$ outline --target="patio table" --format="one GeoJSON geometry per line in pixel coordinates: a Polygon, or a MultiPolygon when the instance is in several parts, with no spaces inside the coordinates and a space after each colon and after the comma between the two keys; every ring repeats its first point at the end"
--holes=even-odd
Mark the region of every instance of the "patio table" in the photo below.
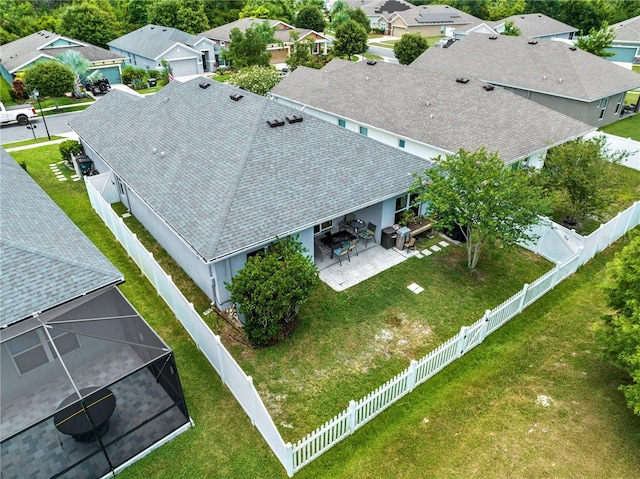
{"type": "Polygon", "coordinates": [[[76,393],[70,394],[58,407],[58,411],[54,416],[54,423],[57,429],[64,434],[71,435],[77,442],[91,442],[95,440],[94,426],[100,436],[109,430],[109,419],[115,410],[116,399],[112,391],[107,388],[90,387],[79,390],[84,400],[79,400],[76,393]]]}

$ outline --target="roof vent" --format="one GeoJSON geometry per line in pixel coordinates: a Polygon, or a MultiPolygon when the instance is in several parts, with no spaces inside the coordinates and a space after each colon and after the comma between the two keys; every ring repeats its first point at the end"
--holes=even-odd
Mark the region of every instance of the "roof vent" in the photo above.
{"type": "Polygon", "coordinates": [[[377,61],[373,60],[369,60],[368,62],[367,60],[367,65],[374,66],[372,65],[376,65],[377,61]]]}
{"type": "Polygon", "coordinates": [[[288,123],[290,124],[294,123],[301,122],[303,121],[303,117],[301,115],[295,114],[293,115],[287,116],[285,117],[288,123]]]}
{"type": "Polygon", "coordinates": [[[528,44],[533,45],[537,44],[538,42],[535,40],[530,40],[529,39],[528,44]]]}
{"type": "Polygon", "coordinates": [[[284,119],[276,119],[272,120],[268,120],[267,122],[270,127],[273,128],[281,126],[284,126],[284,119]]]}
{"type": "Polygon", "coordinates": [[[230,97],[233,101],[239,101],[244,96],[237,93],[233,93],[235,94],[231,94],[230,97]]]}
{"type": "Polygon", "coordinates": [[[199,83],[199,87],[203,89],[207,89],[211,84],[207,82],[203,81],[199,83]]]}
{"type": "Polygon", "coordinates": [[[456,82],[460,83],[465,84],[469,82],[469,80],[468,78],[460,77],[456,79],[456,82]]]}
{"type": "Polygon", "coordinates": [[[156,26],[151,26],[150,29],[154,29],[155,27],[156,26]]]}
{"type": "Polygon", "coordinates": [[[488,37],[490,38],[488,39],[492,40],[496,40],[498,37],[495,35],[493,35],[488,37]]]}
{"type": "Polygon", "coordinates": [[[485,91],[490,91],[494,90],[494,86],[492,85],[483,85],[483,89],[487,90],[485,91]]]}
{"type": "Polygon", "coordinates": [[[572,51],[576,51],[577,49],[578,48],[574,46],[570,46],[569,49],[572,51]]]}

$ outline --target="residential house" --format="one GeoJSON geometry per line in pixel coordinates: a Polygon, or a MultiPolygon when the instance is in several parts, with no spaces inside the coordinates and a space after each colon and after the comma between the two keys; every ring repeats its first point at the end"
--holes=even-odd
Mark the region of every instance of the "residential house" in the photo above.
{"type": "Polygon", "coordinates": [[[0,413],[0,459],[3,477],[26,478],[61,477],[111,477],[132,462],[191,426],[172,351],[155,333],[117,288],[123,276],[3,148],[0,152],[0,271],[0,413]]]}
{"type": "MultiPolygon", "coordinates": [[[[236,27],[243,33],[250,27],[266,21],[274,31],[274,38],[276,42],[267,45],[267,51],[271,53],[270,64],[284,64],[288,55],[293,51],[294,45],[297,42],[313,40],[313,45],[311,49],[311,55],[326,55],[329,39],[321,33],[308,29],[296,28],[280,20],[268,20],[249,18],[243,18],[236,21],[211,29],[200,34],[214,42],[221,48],[228,48],[231,41],[230,33],[236,27]]],[[[219,60],[220,65],[224,65],[223,60],[219,60]]]]}
{"type": "Polygon", "coordinates": [[[404,0],[349,0],[346,2],[352,9],[361,8],[370,20],[371,29],[376,29],[383,30],[385,34],[390,34],[390,23],[392,14],[396,12],[408,10],[415,7],[415,5],[404,0]]]}
{"type": "Polygon", "coordinates": [[[121,69],[125,59],[123,56],[93,45],[66,37],[46,30],[42,30],[25,37],[0,46],[0,73],[11,85],[18,74],[40,62],[49,61],[68,50],[76,51],[92,63],[86,74],[90,74],[97,70],[112,84],[121,84],[121,69]]]}
{"type": "Polygon", "coordinates": [[[418,33],[425,37],[444,36],[453,36],[454,30],[461,29],[465,29],[483,23],[480,19],[448,5],[424,5],[401,11],[397,11],[392,14],[390,20],[390,31],[392,36],[400,37],[406,33],[418,33]]]}
{"type": "Polygon", "coordinates": [[[550,40],[557,39],[574,40],[578,33],[578,29],[540,13],[526,14],[514,15],[492,23],[493,28],[499,33],[503,33],[506,22],[512,22],[521,32],[521,36],[529,39],[550,40]]]}
{"type": "Polygon", "coordinates": [[[613,25],[615,33],[615,38],[612,42],[610,49],[615,55],[606,59],[611,61],[623,63],[629,65],[633,63],[640,64],[640,16],[638,16],[613,25]]]}
{"type": "Polygon", "coordinates": [[[296,235],[312,256],[316,237],[330,231],[338,232],[340,223],[349,213],[377,226],[375,241],[380,245],[381,229],[395,224],[396,200],[406,198],[414,172],[423,171],[431,162],[399,149],[382,144],[261,96],[215,81],[196,79],[184,83],[172,82],[157,95],[139,99],[114,91],[72,119],[69,126],[78,134],[86,154],[92,158],[98,170],[109,177],[103,195],[113,201],[121,201],[220,309],[231,306],[226,286],[248,258],[278,238],[296,235]],[[193,111],[205,111],[207,115],[192,115],[193,111]],[[119,122],[108,122],[116,116],[119,122]]]}
{"type": "MultiPolygon", "coordinates": [[[[321,70],[299,67],[271,90],[270,95],[278,102],[298,109],[388,145],[428,159],[456,152],[462,148],[470,152],[484,146],[490,151],[497,151],[506,164],[516,168],[524,163],[532,167],[541,165],[549,148],[581,136],[593,130],[590,126],[527,100],[504,89],[473,78],[422,70],[406,66],[374,61],[353,63],[342,60],[334,60],[321,70]]],[[[464,40],[446,49],[433,50],[451,50],[464,40]]]]}
{"type": "Polygon", "coordinates": [[[414,68],[482,80],[586,123],[599,127],[616,121],[629,111],[624,109],[624,99],[627,91],[640,86],[640,75],[563,42],[553,41],[539,41],[522,37],[471,34],[463,41],[457,42],[447,49],[428,49],[410,65],[414,68]]]}
{"type": "Polygon", "coordinates": [[[150,24],[107,43],[110,50],[126,58],[126,64],[149,70],[163,70],[162,60],[168,61],[175,77],[197,75],[206,72],[216,71],[219,48],[210,40],[200,35],[193,35],[174,28],[150,24]]]}

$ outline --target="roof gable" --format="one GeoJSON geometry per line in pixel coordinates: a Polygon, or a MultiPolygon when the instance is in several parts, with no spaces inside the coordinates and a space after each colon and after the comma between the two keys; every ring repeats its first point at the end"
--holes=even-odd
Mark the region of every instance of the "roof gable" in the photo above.
{"type": "Polygon", "coordinates": [[[428,49],[412,63],[412,67],[454,75],[469,76],[500,85],[541,92],[582,101],[592,101],[640,86],[640,76],[636,73],[616,65],[604,59],[558,41],[547,41],[529,42],[527,38],[504,36],[490,37],[480,34],[469,34],[464,41],[457,42],[447,49],[428,49]]]}
{"type": "Polygon", "coordinates": [[[423,5],[403,11],[397,11],[392,15],[392,19],[399,18],[408,26],[417,26],[440,25],[451,26],[481,23],[481,20],[471,15],[447,5],[423,5]]]}
{"type": "Polygon", "coordinates": [[[540,13],[534,13],[530,14],[523,14],[510,16],[494,23],[494,27],[501,31],[505,23],[509,21],[513,22],[520,30],[523,36],[527,38],[542,37],[564,34],[573,32],[574,33],[579,32],[576,28],[566,24],[540,13]]]}
{"type": "Polygon", "coordinates": [[[122,51],[129,52],[142,57],[155,60],[159,59],[176,45],[181,46],[191,51],[194,56],[200,55],[200,52],[193,47],[205,39],[204,37],[190,34],[174,28],[149,24],[114,40],[108,43],[110,48],[115,48],[122,51]]]}
{"type": "Polygon", "coordinates": [[[296,69],[272,89],[271,93],[346,118],[390,132],[400,137],[411,139],[447,152],[454,152],[462,148],[471,151],[483,146],[490,151],[498,151],[504,162],[511,162],[544,150],[550,146],[589,132],[594,128],[500,88],[485,90],[486,84],[474,79],[465,83],[457,82],[456,76],[424,71],[405,66],[379,62],[375,64],[342,62],[333,67],[331,61],[328,70],[296,69]],[[384,98],[386,104],[392,106],[380,114],[379,104],[371,98],[384,98]]]}
{"type": "Polygon", "coordinates": [[[120,281],[123,276],[75,225],[36,184],[3,148],[0,152],[1,173],[0,178],[0,227],[2,231],[0,238],[0,326],[6,326],[40,311],[48,309],[102,287],[120,281]]]}
{"type": "Polygon", "coordinates": [[[616,36],[614,42],[628,42],[636,44],[640,44],[640,16],[632,18],[614,25],[613,26],[616,36]]]}
{"type": "Polygon", "coordinates": [[[237,28],[244,33],[248,27],[252,27],[267,21],[272,29],[273,27],[277,33],[280,30],[292,30],[296,28],[280,20],[259,19],[247,17],[219,26],[201,33],[199,35],[212,39],[222,41],[230,41],[230,34],[232,29],[237,28]]]}

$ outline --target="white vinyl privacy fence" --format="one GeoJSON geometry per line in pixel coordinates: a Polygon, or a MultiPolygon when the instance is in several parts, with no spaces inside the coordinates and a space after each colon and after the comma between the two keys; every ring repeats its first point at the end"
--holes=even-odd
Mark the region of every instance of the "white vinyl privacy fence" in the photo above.
{"type": "Polygon", "coordinates": [[[606,138],[607,146],[610,151],[626,151],[629,155],[622,163],[622,165],[636,170],[640,170],[640,142],[627,138],[623,138],[615,135],[607,134],[597,131],[585,135],[585,138],[591,138],[595,136],[603,136],[606,138]]]}
{"type": "MultiPolygon", "coordinates": [[[[541,238],[548,236],[550,245],[527,245],[530,249],[551,258],[558,255],[557,250],[572,252],[566,258],[556,261],[556,266],[531,284],[525,284],[521,291],[492,310],[487,310],[484,316],[469,326],[463,326],[459,333],[419,360],[413,360],[406,369],[358,401],[350,401],[349,407],[293,445],[284,442],[249,377],[245,374],[220,341],[219,337],[212,333],[198,314],[156,262],[93,186],[91,178],[87,178],[87,187],[92,205],[156,288],[231,391],[290,476],[308,464],[448,365],[482,342],[485,338],[542,296],[625,233],[640,223],[640,201],[587,237],[572,236],[568,247],[558,245],[558,240],[565,232],[541,231],[541,238]]],[[[551,224],[546,227],[552,230],[558,226],[551,224]]]]}

